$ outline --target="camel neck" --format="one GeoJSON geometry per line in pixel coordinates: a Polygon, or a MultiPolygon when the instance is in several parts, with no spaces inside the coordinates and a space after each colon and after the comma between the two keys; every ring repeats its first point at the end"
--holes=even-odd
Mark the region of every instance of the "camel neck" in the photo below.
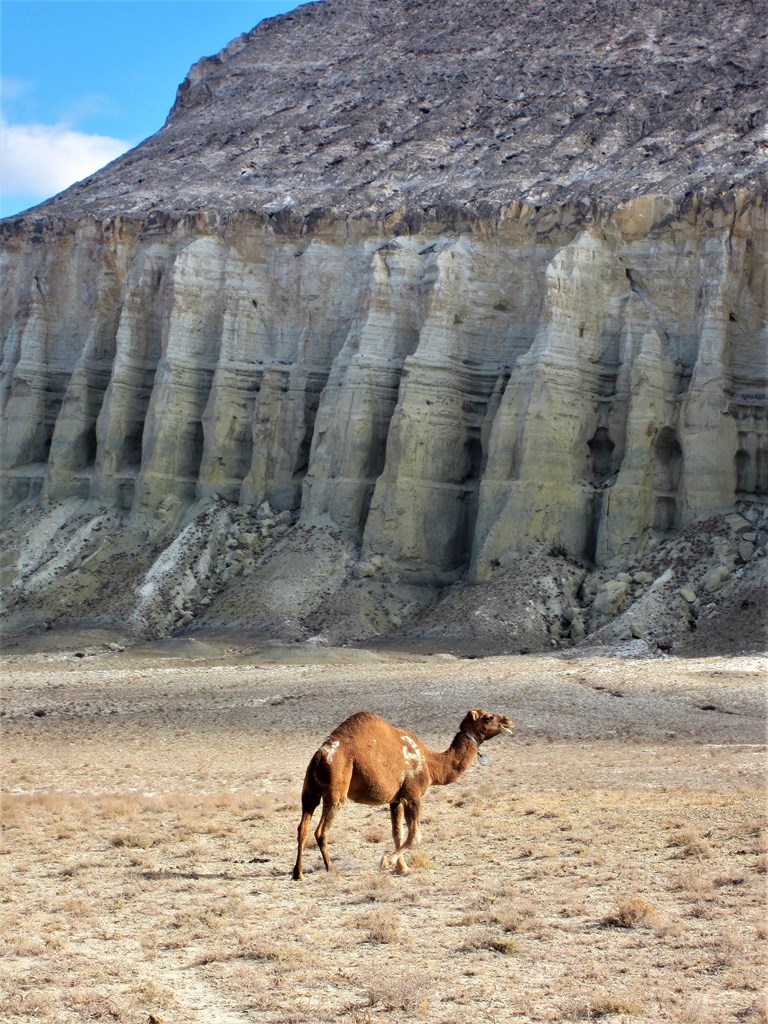
{"type": "Polygon", "coordinates": [[[445,785],[453,782],[466,772],[472,763],[478,752],[478,742],[467,733],[461,731],[454,738],[449,748],[443,752],[430,752],[429,761],[429,769],[433,785],[445,785]]]}

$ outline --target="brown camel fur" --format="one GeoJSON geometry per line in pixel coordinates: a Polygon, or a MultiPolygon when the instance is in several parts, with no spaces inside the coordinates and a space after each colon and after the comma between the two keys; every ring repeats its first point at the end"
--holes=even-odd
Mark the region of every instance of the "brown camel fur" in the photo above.
{"type": "Polygon", "coordinates": [[[327,835],[336,813],[346,799],[369,805],[389,804],[395,850],[382,858],[381,869],[394,866],[401,875],[409,871],[402,853],[420,841],[420,801],[431,785],[446,785],[458,779],[472,764],[482,743],[502,733],[511,733],[515,725],[509,718],[478,709],[468,711],[448,749],[442,753],[431,750],[417,737],[406,730],[393,726],[375,714],[365,711],[354,714],[335,729],[313,756],[306,771],[302,794],[302,815],[298,830],[298,854],[293,873],[294,880],[303,880],[302,857],[313,812],[322,800],[323,810],[315,835],[327,870],[332,870],[327,844],[327,835]]]}

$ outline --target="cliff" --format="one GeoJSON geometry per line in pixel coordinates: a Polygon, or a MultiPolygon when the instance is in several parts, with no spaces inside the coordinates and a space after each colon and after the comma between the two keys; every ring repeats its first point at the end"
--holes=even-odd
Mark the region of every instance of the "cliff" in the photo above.
{"type": "MultiPolygon", "coordinates": [[[[541,3],[326,0],[262,24],[192,68],[161,131],[95,176],[24,215],[2,222],[0,433],[8,629],[66,619],[119,622],[129,608],[137,631],[243,624],[267,635],[306,636],[352,617],[348,640],[404,629],[450,585],[472,594],[473,608],[532,559],[558,556],[552,591],[519,643],[547,643],[603,627],[585,577],[632,570],[699,524],[735,510],[746,514],[730,548],[714,543],[695,585],[718,566],[764,580],[763,510],[768,492],[768,320],[764,10],[752,3],[541,3]],[[157,580],[183,562],[170,602],[157,580]],[[115,565],[123,565],[124,583],[108,600],[115,565]]],[[[629,586],[610,614],[640,598],[629,586]]],[[[521,620],[506,597],[509,629],[521,620]]]]}

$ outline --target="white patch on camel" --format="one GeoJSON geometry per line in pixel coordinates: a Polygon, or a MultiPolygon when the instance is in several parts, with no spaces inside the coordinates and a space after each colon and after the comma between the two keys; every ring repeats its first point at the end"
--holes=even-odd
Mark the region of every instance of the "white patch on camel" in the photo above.
{"type": "Polygon", "coordinates": [[[403,742],[403,752],[406,764],[406,775],[411,776],[421,771],[422,767],[422,754],[413,738],[405,735],[401,736],[403,742]]]}
{"type": "Polygon", "coordinates": [[[339,740],[331,741],[329,738],[321,747],[322,752],[328,764],[332,763],[335,752],[339,746],[339,740]]]}

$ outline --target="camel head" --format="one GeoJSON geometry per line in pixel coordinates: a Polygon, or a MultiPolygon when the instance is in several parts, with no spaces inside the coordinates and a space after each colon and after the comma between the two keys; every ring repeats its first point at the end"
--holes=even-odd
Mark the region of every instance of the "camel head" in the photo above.
{"type": "Polygon", "coordinates": [[[514,727],[513,721],[505,715],[491,713],[481,708],[469,710],[461,724],[460,731],[475,739],[478,745],[502,733],[512,734],[514,727]]]}

